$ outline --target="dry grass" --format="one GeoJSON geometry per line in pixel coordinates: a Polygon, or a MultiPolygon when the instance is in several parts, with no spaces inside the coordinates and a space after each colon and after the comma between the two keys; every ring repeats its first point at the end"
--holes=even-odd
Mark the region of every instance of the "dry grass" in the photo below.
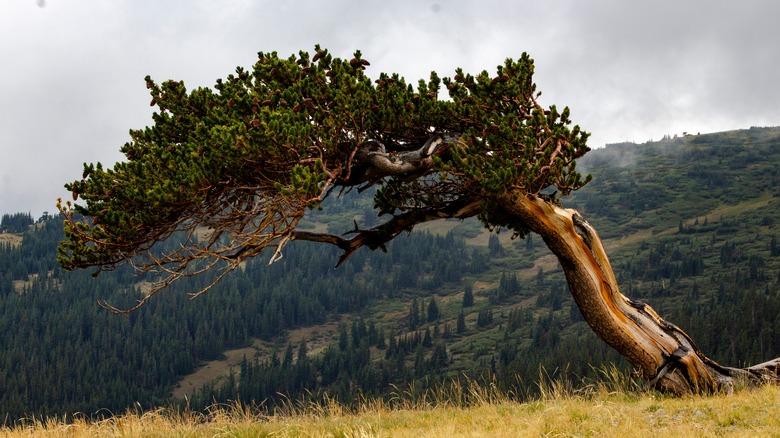
{"type": "Polygon", "coordinates": [[[239,367],[244,358],[251,361],[255,355],[265,351],[262,340],[254,340],[252,346],[239,349],[228,350],[223,353],[224,359],[215,360],[207,362],[200,366],[180,381],[173,390],[172,396],[179,399],[183,399],[191,395],[202,388],[205,384],[217,381],[221,378],[227,377],[231,369],[239,367]]]}
{"type": "Polygon", "coordinates": [[[13,248],[18,247],[21,243],[23,239],[21,235],[9,233],[0,233],[0,244],[7,243],[13,248]]]}
{"type": "Polygon", "coordinates": [[[780,386],[769,386],[752,390],[743,390],[731,395],[697,396],[672,398],[639,389],[631,390],[632,383],[612,370],[607,370],[605,382],[594,383],[576,390],[567,382],[556,381],[542,385],[540,398],[524,403],[514,402],[493,388],[466,383],[419,393],[412,387],[398,393],[388,402],[366,401],[354,412],[332,400],[319,404],[290,404],[271,417],[236,405],[216,407],[206,414],[178,413],[162,409],[144,413],[132,412],[106,420],[94,421],[78,419],[68,424],[54,420],[44,421],[31,420],[15,428],[0,429],[0,435],[11,437],[82,437],[105,436],[119,437],[160,436],[211,437],[215,436],[256,437],[448,437],[587,436],[633,437],[662,436],[705,437],[709,436],[764,437],[780,436],[780,386]]]}

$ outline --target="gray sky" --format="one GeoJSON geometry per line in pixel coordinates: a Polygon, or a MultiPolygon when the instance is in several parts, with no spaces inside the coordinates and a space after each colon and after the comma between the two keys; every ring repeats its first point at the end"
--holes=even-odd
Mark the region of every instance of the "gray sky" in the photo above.
{"type": "Polygon", "coordinates": [[[36,219],[43,211],[55,212],[56,197],[67,195],[61,185],[81,176],[83,161],[111,165],[122,157],[118,150],[128,139],[128,130],[150,125],[152,109],[143,78],[184,80],[187,87],[210,86],[239,66],[251,67],[258,51],[278,51],[283,57],[321,44],[337,56],[348,57],[358,48],[372,64],[367,73],[376,78],[380,71],[397,72],[413,83],[433,70],[450,77],[458,66],[469,72],[491,71],[507,57],[516,58],[526,50],[536,61],[536,80],[544,105],[570,106],[574,123],[592,133],[591,148],[622,141],[643,142],[669,135],[780,125],[780,88],[776,83],[780,61],[780,2],[774,0],[698,1],[569,0],[543,1],[362,1],[328,0],[317,1],[105,0],[1,0],[0,11],[0,213],[31,212],[36,219]]]}

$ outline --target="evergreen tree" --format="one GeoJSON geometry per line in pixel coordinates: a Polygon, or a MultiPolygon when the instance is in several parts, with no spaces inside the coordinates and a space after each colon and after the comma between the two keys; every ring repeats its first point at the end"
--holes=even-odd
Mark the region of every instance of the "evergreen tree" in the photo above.
{"type": "Polygon", "coordinates": [[[465,332],[466,330],[465,315],[463,311],[464,310],[461,310],[458,315],[456,325],[456,332],[457,334],[461,334],[465,332]]]}
{"type": "Polygon", "coordinates": [[[434,297],[431,297],[428,304],[427,311],[427,322],[433,322],[439,319],[440,313],[438,306],[434,297]]]}
{"type": "Polygon", "coordinates": [[[411,303],[409,315],[408,319],[409,321],[409,330],[416,330],[419,325],[420,321],[420,315],[421,313],[418,307],[418,303],[417,298],[414,298],[411,303]]]}
{"type": "Polygon", "coordinates": [[[499,257],[503,256],[504,251],[503,246],[500,241],[496,234],[490,234],[488,241],[488,249],[490,257],[499,257]]]}
{"type": "Polygon", "coordinates": [[[430,368],[435,372],[440,372],[444,370],[447,366],[449,364],[449,360],[445,345],[439,341],[435,346],[431,355],[430,362],[430,368]]]}
{"type": "Polygon", "coordinates": [[[0,232],[21,233],[25,232],[34,222],[31,213],[3,214],[0,220],[0,232]]]}
{"type": "Polygon", "coordinates": [[[467,284],[464,288],[464,293],[462,301],[462,307],[467,308],[473,306],[474,302],[473,287],[471,284],[467,284]]]}
{"type": "Polygon", "coordinates": [[[493,319],[493,313],[492,309],[488,309],[484,310],[478,311],[478,315],[476,325],[479,327],[484,327],[492,323],[493,319]]]}
{"type": "Polygon", "coordinates": [[[292,343],[288,342],[286,347],[282,364],[283,367],[288,368],[292,366],[293,362],[293,352],[294,352],[293,348],[292,343]]]}
{"type": "Polygon", "coordinates": [[[386,348],[385,332],[384,328],[380,328],[377,335],[376,346],[377,348],[381,350],[386,348]]]}
{"type": "Polygon", "coordinates": [[[429,328],[426,328],[423,338],[421,343],[423,347],[428,348],[432,347],[433,343],[431,332],[429,328]]]}
{"type": "Polygon", "coordinates": [[[345,351],[349,345],[349,336],[347,332],[347,328],[345,323],[341,322],[338,327],[339,331],[339,338],[338,342],[339,350],[345,351]]]}
{"type": "MultiPolygon", "coordinates": [[[[313,56],[306,52],[284,59],[273,53],[260,53],[250,72],[241,67],[211,88],[201,87],[188,91],[181,81],[156,82],[145,78],[156,110],[151,127],[131,131],[131,140],[120,149],[127,158],[106,169],[100,163],[84,165],[81,177],[66,185],[73,200],[57,202],[65,224],[57,261],[64,270],[114,270],[129,265],[150,277],[151,291],[110,296],[126,308],[100,302],[116,313],[130,312],[149,302],[159,291],[179,283],[198,294],[210,289],[256,257],[278,262],[292,242],[330,243],[343,252],[337,262],[350,276],[337,282],[343,291],[361,282],[360,266],[349,260],[361,246],[383,249],[405,231],[431,219],[475,217],[491,230],[508,229],[517,237],[536,232],[559,261],[576,302],[595,333],[621,353],[658,388],[678,394],[718,391],[741,375],[754,382],[777,381],[779,359],[746,369],[715,367],[677,326],[665,323],[647,304],[626,305],[600,238],[591,225],[575,210],[562,208],[560,200],[591,181],[577,172],[576,162],[588,152],[588,133],[571,124],[569,108],[542,107],[533,77],[534,63],[527,54],[474,76],[457,68],[452,78],[432,74],[413,88],[401,76],[382,73],[374,80],[365,71],[369,64],[358,50],[350,60],[336,58],[317,45],[313,56]],[[306,231],[298,228],[307,213],[332,196],[374,185],[374,211],[387,222],[346,233],[306,231]],[[670,352],[683,352],[672,367],[666,367],[670,352]],[[447,99],[438,95],[446,87],[447,99]]],[[[262,300],[261,332],[270,338],[307,319],[308,302],[278,289],[262,300]]],[[[440,264],[442,259],[410,250],[411,269],[395,271],[393,284],[411,287],[422,276],[432,288],[454,275],[440,264]]],[[[659,183],[650,188],[634,178],[615,199],[624,221],[648,209],[658,209],[664,198],[659,183]]],[[[221,350],[219,343],[237,340],[242,333],[193,318],[197,359],[215,357],[221,350]]],[[[753,269],[737,265],[751,257],[733,238],[721,247],[721,267],[730,277],[764,282],[760,260],[754,258],[753,269]]],[[[338,375],[338,393],[344,398],[355,392],[346,370],[363,363],[366,342],[350,346],[347,339],[336,353],[347,364],[338,375]]],[[[707,187],[737,198],[731,178],[724,178],[705,164],[690,171],[701,180],[696,188],[707,187]]],[[[676,287],[680,266],[668,261],[649,270],[665,296],[667,279],[676,287]]],[[[357,295],[330,294],[338,313],[362,305],[372,295],[360,286],[357,295]]],[[[732,360],[757,337],[730,329],[732,360]]],[[[129,360],[136,369],[161,370],[162,362],[147,351],[129,360]]],[[[494,296],[500,301],[518,291],[508,276],[494,296]]],[[[539,338],[557,346],[560,329],[553,323],[551,331],[537,331],[539,338]]],[[[150,318],[130,316],[130,333],[142,333],[150,318]]],[[[734,219],[732,224],[717,224],[722,235],[744,228],[745,221],[734,219]]],[[[489,256],[504,256],[499,237],[490,235],[489,256]]],[[[410,325],[417,327],[425,314],[422,300],[416,316],[410,325]]],[[[480,326],[491,323],[491,310],[479,313],[480,326]]],[[[715,319],[720,310],[705,309],[701,312],[715,319]]],[[[747,313],[738,313],[734,322],[745,323],[747,313]]],[[[664,168],[652,162],[639,171],[664,168]]],[[[752,165],[760,154],[755,153],[744,161],[752,165]]],[[[550,302],[561,304],[554,292],[550,302]]]]}
{"type": "Polygon", "coordinates": [[[452,337],[452,333],[449,322],[446,322],[444,326],[443,334],[442,335],[444,339],[449,339],[452,337]]]}
{"type": "Polygon", "coordinates": [[[305,339],[302,339],[299,344],[296,357],[296,364],[300,364],[304,362],[308,359],[308,352],[305,339]]]}

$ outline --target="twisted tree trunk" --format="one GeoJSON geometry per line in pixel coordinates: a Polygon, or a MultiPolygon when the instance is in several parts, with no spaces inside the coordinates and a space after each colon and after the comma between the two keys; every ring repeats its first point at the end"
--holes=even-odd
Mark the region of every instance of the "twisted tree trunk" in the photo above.
{"type": "Polygon", "coordinates": [[[588,324],[598,336],[629,360],[654,387],[675,394],[698,392],[730,391],[733,387],[735,379],[743,379],[756,383],[779,380],[780,358],[744,369],[721,366],[698,350],[690,337],[678,327],[666,321],[647,305],[630,299],[621,294],[602,243],[596,231],[576,211],[559,207],[538,197],[522,195],[515,199],[508,197],[501,203],[507,213],[520,219],[534,232],[538,233],[560,261],[575,301],[588,324]]]}
{"type": "MultiPolygon", "coordinates": [[[[621,294],[616,279],[601,241],[595,229],[574,210],[561,208],[550,200],[528,193],[522,187],[499,198],[479,192],[461,192],[456,198],[437,206],[415,209],[396,215],[386,223],[369,229],[354,229],[351,238],[293,230],[290,236],[292,240],[306,240],[334,244],[344,251],[339,264],[361,247],[381,248],[403,231],[409,231],[419,223],[445,218],[465,218],[479,215],[490,204],[531,231],[540,235],[561,264],[574,299],[585,319],[597,335],[624,356],[654,388],[676,394],[731,391],[737,378],[752,383],[779,382],[780,358],[747,368],[735,368],[722,366],[705,356],[683,330],[662,318],[647,304],[630,299],[621,294]]],[[[390,156],[381,145],[371,144],[358,154],[363,165],[352,170],[350,184],[368,183],[389,175],[414,176],[426,173],[433,164],[433,156],[447,156],[449,145],[457,143],[459,136],[435,136],[419,149],[407,152],[402,156],[390,156]]]]}

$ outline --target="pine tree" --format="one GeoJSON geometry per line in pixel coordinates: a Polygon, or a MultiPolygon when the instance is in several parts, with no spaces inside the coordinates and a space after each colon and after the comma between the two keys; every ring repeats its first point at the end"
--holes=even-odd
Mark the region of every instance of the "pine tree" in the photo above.
{"type": "MultiPolygon", "coordinates": [[[[74,202],[60,200],[57,206],[64,219],[64,238],[57,251],[61,268],[112,270],[129,265],[141,274],[163,274],[146,294],[117,298],[130,306],[119,308],[100,302],[115,313],[132,312],[164,289],[180,283],[202,294],[256,257],[279,261],[294,241],[329,243],[343,251],[337,263],[355,280],[356,265],[347,262],[359,248],[383,249],[403,232],[429,220],[477,218],[492,231],[507,229],[520,238],[536,232],[560,263],[575,300],[594,332],[627,358],[657,387],[675,393],[716,392],[741,375],[755,382],[779,381],[778,358],[747,369],[708,366],[712,362],[693,346],[688,335],[652,312],[648,305],[625,304],[598,233],[577,211],[561,207],[560,198],[583,187],[591,179],[576,172],[577,160],[589,151],[588,133],[572,123],[569,107],[543,106],[533,78],[534,64],[528,53],[473,76],[459,68],[451,78],[433,73],[414,87],[398,75],[380,74],[375,80],[365,72],[369,64],[357,50],[351,60],[336,58],[317,45],[313,56],[303,51],[288,58],[260,52],[250,71],[240,68],[211,87],[188,90],[182,81],[146,82],[156,109],[151,127],[133,130],[121,151],[126,157],[107,169],[99,163],[84,165],[80,177],[66,185],[74,202]],[[387,221],[345,234],[313,232],[298,228],[305,215],[330,197],[374,185],[374,211],[387,221]],[[671,351],[685,353],[670,367],[667,359],[671,351]],[[148,254],[156,244],[163,245],[164,257],[148,254]],[[192,238],[207,229],[212,238],[192,238]]],[[[271,337],[304,320],[296,300],[271,295],[261,321],[264,337],[271,337]]],[[[196,337],[201,358],[217,354],[235,331],[209,324],[196,337]]],[[[414,286],[425,268],[440,273],[435,259],[410,250],[414,267],[396,274],[396,285],[414,286]]],[[[639,193],[632,186],[623,200],[627,216],[660,197],[653,190],[639,193]]],[[[369,299],[364,289],[358,296],[332,296],[342,313],[369,299]]],[[[729,268],[750,254],[724,245],[720,264],[729,268]]],[[[503,255],[500,239],[491,234],[489,256],[503,255]]],[[[425,316],[421,300],[409,325],[417,327],[425,316]]],[[[139,369],[160,367],[159,361],[139,357],[139,369]]],[[[703,175],[704,185],[721,183],[712,171],[703,175]]],[[[763,276],[759,261],[754,261],[756,282],[763,276]]],[[[734,345],[752,342],[742,332],[734,345]]],[[[731,275],[743,278],[749,275],[741,268],[731,275]]],[[[514,293],[515,287],[505,287],[498,295],[514,293]]],[[[345,290],[359,281],[341,281],[345,290]]]]}
{"type": "Polygon", "coordinates": [[[461,334],[465,332],[466,330],[465,315],[463,311],[464,310],[461,310],[458,315],[456,325],[456,332],[457,334],[461,334]]]}
{"type": "Polygon", "coordinates": [[[423,347],[428,348],[432,347],[433,344],[431,332],[429,328],[426,328],[423,338],[421,344],[422,342],[423,347]]]}
{"type": "Polygon", "coordinates": [[[376,342],[376,347],[381,350],[386,348],[385,332],[384,328],[380,328],[378,331],[376,342]]]}
{"type": "Polygon", "coordinates": [[[288,368],[292,366],[293,362],[293,358],[294,350],[291,342],[288,342],[285,351],[283,359],[282,364],[283,367],[288,368]]]}
{"type": "Polygon", "coordinates": [[[430,367],[434,372],[441,371],[445,369],[449,363],[449,360],[445,344],[439,341],[435,346],[431,355],[430,362],[430,367]]]}
{"type": "Polygon", "coordinates": [[[471,284],[467,284],[464,288],[464,293],[462,301],[462,307],[467,308],[473,306],[474,302],[473,287],[471,284]]]}
{"type": "Polygon", "coordinates": [[[428,304],[427,311],[427,322],[433,322],[439,319],[440,313],[438,306],[434,297],[431,297],[428,304]]]}
{"type": "Polygon", "coordinates": [[[420,322],[420,311],[419,311],[417,298],[414,298],[411,303],[409,315],[409,330],[416,330],[420,322]]]}
{"type": "Polygon", "coordinates": [[[346,324],[342,322],[339,325],[339,338],[338,342],[339,350],[344,351],[348,349],[349,343],[349,336],[347,330],[346,324]]]}
{"type": "Polygon", "coordinates": [[[491,257],[499,257],[503,256],[504,251],[503,246],[500,241],[496,234],[490,234],[488,242],[488,252],[491,257]]]}
{"type": "Polygon", "coordinates": [[[308,359],[308,353],[305,339],[301,339],[297,352],[296,359],[296,363],[300,364],[304,362],[308,359]]]}

